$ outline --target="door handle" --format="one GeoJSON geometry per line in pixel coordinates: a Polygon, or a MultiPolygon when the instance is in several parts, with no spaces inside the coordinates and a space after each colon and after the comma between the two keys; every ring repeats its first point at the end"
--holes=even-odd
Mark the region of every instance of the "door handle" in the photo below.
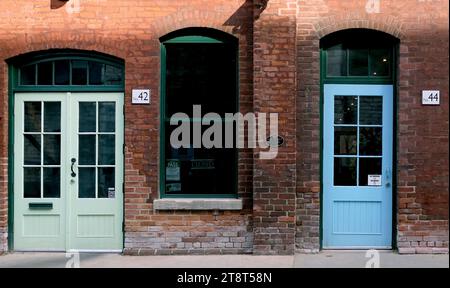
{"type": "Polygon", "coordinates": [[[386,187],[390,187],[391,177],[391,169],[389,168],[388,167],[385,171],[386,183],[386,187]]]}
{"type": "Polygon", "coordinates": [[[74,166],[76,162],[76,160],[77,159],[73,158],[71,160],[71,177],[76,177],[77,174],[74,172],[74,166]]]}

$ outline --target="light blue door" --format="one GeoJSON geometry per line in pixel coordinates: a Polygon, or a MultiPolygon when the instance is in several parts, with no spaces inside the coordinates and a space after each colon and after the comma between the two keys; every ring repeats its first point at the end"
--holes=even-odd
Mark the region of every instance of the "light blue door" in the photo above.
{"type": "Polygon", "coordinates": [[[323,127],[324,131],[323,162],[323,249],[344,249],[391,248],[392,230],[392,163],[393,141],[393,85],[337,85],[324,85],[324,120],[323,127]]]}

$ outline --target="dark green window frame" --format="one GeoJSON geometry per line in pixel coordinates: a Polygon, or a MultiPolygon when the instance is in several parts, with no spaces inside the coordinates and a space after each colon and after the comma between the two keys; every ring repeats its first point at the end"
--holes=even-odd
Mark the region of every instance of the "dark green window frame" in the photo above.
{"type": "Polygon", "coordinates": [[[395,38],[385,33],[374,30],[362,29],[347,29],[349,30],[340,31],[327,36],[321,40],[320,50],[321,64],[321,76],[322,84],[392,84],[396,82],[397,56],[397,43],[395,38]],[[328,68],[329,49],[338,45],[344,45],[343,51],[346,51],[346,71],[347,75],[335,76],[329,75],[328,68]],[[368,60],[367,58],[368,71],[367,76],[354,76],[350,75],[350,71],[349,56],[350,52],[360,48],[368,50],[368,60]],[[371,73],[372,60],[371,53],[375,48],[383,48],[388,49],[390,59],[389,74],[384,76],[378,76],[371,73]]]}
{"type": "MultiPolygon", "coordinates": [[[[235,100],[237,113],[239,110],[239,77],[238,44],[237,38],[224,32],[208,28],[186,28],[168,34],[160,38],[161,60],[161,89],[160,112],[160,167],[159,178],[160,198],[229,198],[238,199],[238,157],[239,153],[237,148],[235,148],[235,170],[233,173],[233,184],[234,192],[226,194],[186,194],[166,193],[165,189],[166,181],[166,148],[166,123],[170,121],[167,111],[166,90],[166,72],[167,74],[166,59],[167,53],[166,48],[166,44],[181,44],[196,43],[209,44],[232,43],[236,48],[236,90],[235,100]]],[[[187,121],[197,121],[198,119],[188,118],[187,121]]]]}
{"type": "Polygon", "coordinates": [[[98,91],[109,92],[124,92],[125,80],[124,61],[114,57],[95,52],[87,52],[75,50],[58,50],[49,50],[44,53],[33,52],[21,57],[15,57],[9,61],[11,71],[14,77],[12,84],[15,92],[33,92],[37,91],[54,92],[60,92],[64,91],[71,92],[94,92],[98,91]],[[89,73],[92,64],[102,65],[102,67],[116,70],[116,74],[121,76],[117,83],[109,84],[90,84],[89,73]],[[55,72],[56,74],[55,63],[59,61],[68,61],[69,67],[68,75],[69,83],[61,85],[55,83],[55,72]],[[73,83],[73,65],[76,61],[86,63],[86,84],[79,84],[73,83]],[[40,76],[39,71],[39,67],[46,64],[50,64],[52,69],[51,75],[45,75],[51,78],[51,83],[42,85],[38,80],[40,76]],[[34,83],[22,84],[21,73],[28,67],[34,67],[34,83]]]}

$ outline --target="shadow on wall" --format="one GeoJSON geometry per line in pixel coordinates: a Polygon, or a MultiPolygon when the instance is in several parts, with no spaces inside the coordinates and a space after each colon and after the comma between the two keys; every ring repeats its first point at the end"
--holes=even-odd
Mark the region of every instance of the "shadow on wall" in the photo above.
{"type": "Polygon", "coordinates": [[[53,9],[57,9],[63,7],[67,2],[68,4],[69,0],[50,0],[50,8],[53,9]]]}

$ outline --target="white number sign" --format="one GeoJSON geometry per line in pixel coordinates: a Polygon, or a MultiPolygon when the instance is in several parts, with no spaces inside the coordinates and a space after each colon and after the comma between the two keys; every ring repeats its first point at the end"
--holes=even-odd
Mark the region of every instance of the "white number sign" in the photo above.
{"type": "Polygon", "coordinates": [[[150,104],[151,92],[151,90],[149,89],[133,89],[132,94],[132,104],[150,104]]]}
{"type": "Polygon", "coordinates": [[[440,105],[440,91],[432,90],[424,90],[426,91],[422,91],[422,104],[425,105],[440,105]]]}

